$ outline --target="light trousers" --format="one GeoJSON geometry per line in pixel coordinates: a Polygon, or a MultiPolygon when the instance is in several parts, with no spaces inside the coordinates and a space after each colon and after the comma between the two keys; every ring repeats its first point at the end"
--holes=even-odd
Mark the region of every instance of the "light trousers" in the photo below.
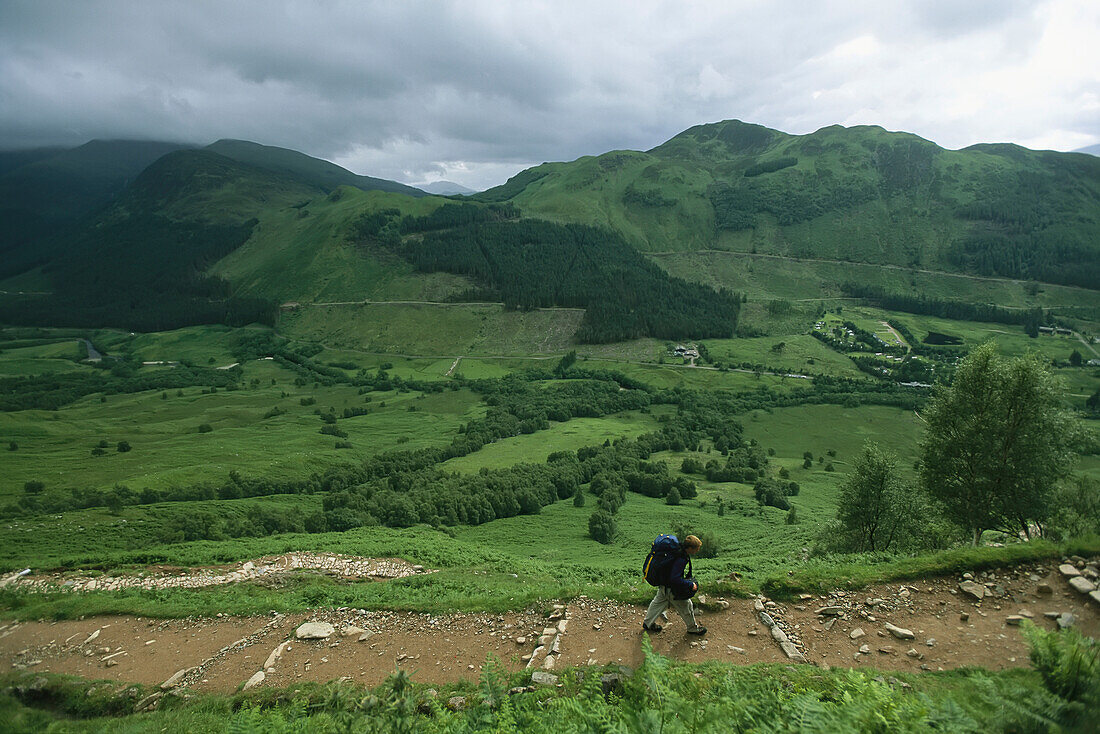
{"type": "Polygon", "coordinates": [[[693,605],[691,599],[676,600],[670,587],[657,587],[657,591],[647,610],[644,622],[645,626],[651,626],[662,613],[671,606],[683,619],[689,630],[695,630],[699,628],[694,615],[693,605]]]}

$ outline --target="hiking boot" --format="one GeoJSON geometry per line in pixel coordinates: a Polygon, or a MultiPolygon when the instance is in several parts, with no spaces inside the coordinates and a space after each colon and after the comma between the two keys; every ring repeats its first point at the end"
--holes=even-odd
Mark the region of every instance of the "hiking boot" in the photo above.
{"type": "Polygon", "coordinates": [[[660,632],[663,628],[659,625],[655,623],[647,625],[644,622],[642,626],[644,631],[654,633],[660,632]]]}
{"type": "Polygon", "coordinates": [[[707,628],[703,626],[699,626],[695,628],[687,630],[688,635],[689,634],[702,636],[707,633],[707,628]]]}

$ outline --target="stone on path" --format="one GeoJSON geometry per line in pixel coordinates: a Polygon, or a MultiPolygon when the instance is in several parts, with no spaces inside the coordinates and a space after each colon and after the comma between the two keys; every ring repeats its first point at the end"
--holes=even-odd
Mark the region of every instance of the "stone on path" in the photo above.
{"type": "Polygon", "coordinates": [[[771,628],[775,627],[775,622],[771,616],[765,612],[760,612],[760,618],[762,622],[766,627],[771,628]]]}
{"type": "Polygon", "coordinates": [[[558,676],[548,672],[540,670],[535,670],[531,676],[531,683],[538,685],[545,685],[549,686],[556,685],[558,681],[558,676]]]}
{"type": "Polygon", "coordinates": [[[805,658],[801,651],[792,643],[788,641],[780,643],[780,647],[789,659],[795,662],[804,662],[805,658]]]}
{"type": "Polygon", "coordinates": [[[1036,592],[1040,595],[1049,595],[1053,594],[1053,589],[1050,584],[1042,583],[1037,586],[1036,592]]]}
{"type": "Polygon", "coordinates": [[[251,676],[245,683],[242,690],[248,690],[258,685],[263,682],[266,676],[265,671],[261,670],[251,676]]]}
{"type": "Polygon", "coordinates": [[[1057,617],[1056,622],[1060,629],[1067,629],[1075,625],[1077,619],[1072,613],[1066,612],[1057,617]]]}
{"type": "Polygon", "coordinates": [[[366,630],[357,626],[353,625],[349,625],[344,628],[342,634],[346,637],[357,636],[363,634],[366,630]]]}
{"type": "Polygon", "coordinates": [[[985,586],[971,581],[964,581],[959,584],[959,589],[965,594],[978,601],[982,600],[988,593],[988,591],[985,586]]]}
{"type": "Polygon", "coordinates": [[[1076,590],[1080,593],[1087,594],[1097,589],[1096,584],[1082,576],[1068,578],[1068,583],[1076,590]]]}
{"type": "Polygon", "coordinates": [[[1006,619],[1006,624],[1010,626],[1018,626],[1023,622],[1024,617],[1020,615],[1009,615],[1006,619]]]}
{"type": "Polygon", "coordinates": [[[816,614],[824,616],[839,616],[843,611],[843,607],[839,606],[825,606],[817,610],[816,614]]]}
{"type": "Polygon", "coordinates": [[[190,667],[178,671],[171,676],[160,685],[160,689],[167,690],[173,688],[179,684],[183,677],[194,670],[194,667],[190,667]]]}
{"type": "Polygon", "coordinates": [[[82,644],[87,644],[98,638],[102,629],[98,629],[93,632],[86,638],[82,644]]]}
{"type": "Polygon", "coordinates": [[[853,640],[861,638],[865,636],[866,634],[862,628],[857,627],[850,632],[849,637],[853,640]]]}
{"type": "Polygon", "coordinates": [[[299,626],[295,632],[296,638],[301,640],[308,639],[326,639],[332,635],[335,631],[333,625],[325,622],[306,622],[299,626]]]}
{"type": "Polygon", "coordinates": [[[886,630],[897,639],[914,639],[915,636],[913,632],[907,629],[901,628],[890,623],[886,623],[885,626],[886,630]]]}
{"type": "Polygon", "coordinates": [[[1059,566],[1059,572],[1067,578],[1079,577],[1082,573],[1073,565],[1066,563],[1059,566]]]}
{"type": "Polygon", "coordinates": [[[263,667],[265,670],[273,667],[275,663],[281,656],[286,649],[290,645],[290,641],[284,641],[271,652],[266,661],[263,667]]]}

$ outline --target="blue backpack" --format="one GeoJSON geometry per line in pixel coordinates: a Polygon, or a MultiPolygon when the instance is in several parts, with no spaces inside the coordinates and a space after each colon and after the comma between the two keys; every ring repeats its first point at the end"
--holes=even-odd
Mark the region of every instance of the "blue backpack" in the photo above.
{"type": "Polygon", "coordinates": [[[644,562],[642,571],[646,582],[653,586],[668,586],[670,581],[668,577],[671,564],[682,552],[680,542],[675,535],[661,534],[653,542],[651,550],[644,562]]]}

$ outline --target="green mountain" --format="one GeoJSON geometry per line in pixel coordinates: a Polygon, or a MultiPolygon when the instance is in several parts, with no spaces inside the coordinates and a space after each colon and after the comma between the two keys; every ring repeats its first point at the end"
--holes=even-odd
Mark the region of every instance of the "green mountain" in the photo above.
{"type": "MultiPolygon", "coordinates": [[[[513,313],[544,309],[585,309],[570,328],[571,338],[604,341],[646,336],[664,339],[729,337],[739,321],[739,290],[764,298],[818,298],[827,282],[833,296],[846,277],[896,294],[956,297],[948,283],[930,283],[939,271],[993,275],[1096,288],[1100,281],[1100,160],[1088,155],[1033,151],[1010,145],[982,145],[951,152],[913,135],[868,127],[830,127],[802,137],[731,120],[692,128],[650,151],[621,151],[528,169],[500,186],[456,202],[423,193],[370,188],[375,181],[296,152],[238,141],[221,141],[203,150],[177,150],[155,160],[115,199],[54,237],[57,247],[12,249],[1,291],[49,291],[52,295],[0,294],[0,318],[18,323],[125,326],[137,330],[215,321],[273,320],[275,304],[293,302],[345,309],[335,319],[359,320],[345,331],[380,329],[360,303],[372,302],[492,301],[513,313]]],[[[14,169],[16,174],[54,160],[48,155],[14,169]]],[[[110,169],[116,177],[141,161],[123,162],[110,169]]]]}
{"type": "Polygon", "coordinates": [[[0,277],[18,272],[41,260],[44,242],[86,215],[104,206],[128,186],[146,167],[165,154],[182,148],[181,144],[153,141],[92,141],[73,149],[40,149],[29,151],[8,151],[0,157],[0,252],[6,254],[0,269],[0,277]]]}
{"type": "Polygon", "coordinates": [[[205,150],[179,150],[163,156],[143,171],[113,203],[66,236],[64,243],[41,268],[40,277],[50,292],[46,295],[8,295],[0,301],[0,319],[21,323],[85,326],[109,324],[137,330],[152,330],[197,323],[272,321],[272,304],[266,300],[237,296],[226,281],[205,275],[206,269],[249,239],[261,216],[324,195],[321,189],[290,177],[255,168],[205,150]]]}
{"type": "Polygon", "coordinates": [[[290,176],[318,187],[327,193],[339,186],[351,186],[366,191],[376,190],[404,194],[416,197],[427,195],[424,191],[393,181],[355,174],[327,161],[311,157],[296,151],[277,147],[261,145],[250,141],[222,139],[210,145],[205,149],[251,166],[290,176]]]}
{"type": "Polygon", "coordinates": [[[808,135],[792,135],[735,120],[693,127],[648,152],[618,151],[565,163],[549,163],[524,171],[506,183],[471,198],[488,202],[511,202],[533,217],[611,227],[644,252],[717,250],[913,267],[1002,276],[1090,287],[1100,285],[1100,160],[1090,155],[1029,150],[1013,145],[978,145],[959,151],[949,151],[911,134],[888,132],[878,127],[828,127],[808,135]]]}

